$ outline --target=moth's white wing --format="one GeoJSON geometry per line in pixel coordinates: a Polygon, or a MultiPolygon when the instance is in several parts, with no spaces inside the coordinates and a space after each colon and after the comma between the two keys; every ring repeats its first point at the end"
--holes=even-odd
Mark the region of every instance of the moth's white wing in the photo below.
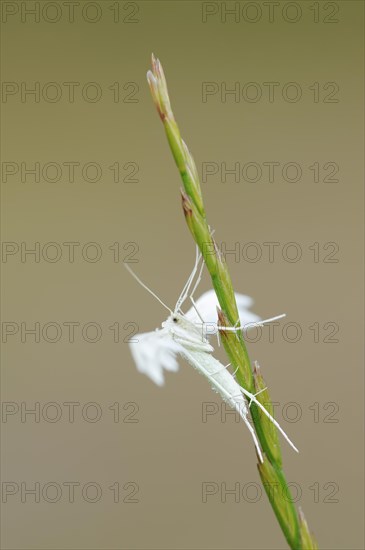
{"type": "MultiPolygon", "coordinates": [[[[214,290],[209,290],[203,294],[200,298],[196,300],[195,305],[205,323],[217,323],[217,307],[219,304],[214,290]]],[[[237,305],[241,326],[251,323],[257,322],[261,320],[259,316],[248,310],[253,304],[253,299],[250,297],[239,293],[235,293],[237,305]]],[[[194,307],[191,307],[185,316],[192,322],[202,322],[194,307]]]]}
{"type": "Polygon", "coordinates": [[[138,370],[151,378],[157,385],[162,386],[164,383],[164,370],[176,372],[178,369],[178,363],[175,356],[181,351],[181,346],[173,340],[167,331],[162,329],[151,332],[136,335],[132,338],[136,341],[130,343],[130,349],[138,370]]]}

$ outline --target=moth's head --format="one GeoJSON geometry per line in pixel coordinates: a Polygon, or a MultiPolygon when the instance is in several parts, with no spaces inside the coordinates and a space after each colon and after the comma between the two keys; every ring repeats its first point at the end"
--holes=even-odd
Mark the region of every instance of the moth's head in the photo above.
{"type": "Polygon", "coordinates": [[[172,335],[179,337],[186,336],[187,333],[191,334],[197,332],[197,327],[188,319],[187,319],[185,315],[179,312],[172,312],[165,322],[161,326],[168,329],[172,335]]]}
{"type": "Polygon", "coordinates": [[[200,351],[209,352],[213,351],[212,346],[207,342],[203,333],[201,325],[192,321],[183,314],[181,313],[173,312],[162,325],[164,329],[167,329],[171,337],[177,342],[188,348],[194,349],[196,351],[200,351]]]}
{"type": "Polygon", "coordinates": [[[185,324],[190,322],[185,318],[185,316],[180,313],[174,312],[173,311],[164,323],[162,323],[162,326],[166,328],[177,329],[184,326],[185,324]]]}

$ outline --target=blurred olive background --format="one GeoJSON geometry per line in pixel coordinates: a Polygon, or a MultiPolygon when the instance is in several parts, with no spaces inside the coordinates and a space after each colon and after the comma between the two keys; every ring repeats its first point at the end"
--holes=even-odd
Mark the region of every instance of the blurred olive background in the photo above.
{"type": "MultiPolygon", "coordinates": [[[[204,379],[183,362],[178,374],[169,374],[162,390],[136,371],[126,341],[131,333],[153,330],[166,318],[166,311],[133,280],[121,264],[125,260],[170,306],[174,304],[194,262],[194,246],[182,215],[179,192],[181,184],[145,80],[152,51],[161,58],[166,73],[175,114],[200,172],[213,171],[202,184],[208,217],[219,245],[239,255],[227,254],[235,289],[255,298],[254,311],[263,317],[286,312],[288,317],[275,330],[273,342],[268,329],[248,345],[251,358],[259,362],[277,408],[277,417],[301,451],[297,456],[283,441],[284,469],[322,549],[363,549],[363,431],[362,296],[363,2],[237,2],[159,1],[113,2],[108,0],[95,2],[2,2],[3,262],[2,478],[3,482],[2,543],[5,549],[277,549],[287,547],[265,496],[261,493],[254,449],[247,429],[228,414],[204,379]],[[203,421],[204,402],[214,412],[203,421]],[[39,322],[39,336],[25,332],[39,322]],[[205,482],[215,494],[202,498],[205,482]],[[276,243],[271,262],[267,242],[276,243]],[[236,164],[241,173],[223,175],[236,164]],[[267,163],[276,163],[272,182],[267,163]],[[39,418],[24,411],[39,407],[39,418]],[[223,94],[236,86],[240,96],[223,94]],[[33,168],[39,171],[39,180],[25,170],[33,168]],[[24,252],[38,247],[39,257],[24,252]],[[74,499],[70,498],[70,482],[74,482],[74,499]],[[236,486],[240,494],[224,494],[236,486]],[[207,82],[210,95],[202,96],[207,82]],[[26,493],[34,487],[39,496],[26,493]]],[[[206,273],[200,290],[211,288],[206,273]]]]}

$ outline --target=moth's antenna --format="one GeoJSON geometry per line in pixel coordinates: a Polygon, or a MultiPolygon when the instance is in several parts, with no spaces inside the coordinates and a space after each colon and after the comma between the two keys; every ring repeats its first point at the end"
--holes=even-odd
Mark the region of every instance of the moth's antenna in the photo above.
{"type": "Polygon", "coordinates": [[[124,266],[138,283],[146,290],[156,299],[172,314],[173,312],[153,291],[144,283],[141,280],[134,272],[131,268],[127,263],[124,263],[124,266]]]}

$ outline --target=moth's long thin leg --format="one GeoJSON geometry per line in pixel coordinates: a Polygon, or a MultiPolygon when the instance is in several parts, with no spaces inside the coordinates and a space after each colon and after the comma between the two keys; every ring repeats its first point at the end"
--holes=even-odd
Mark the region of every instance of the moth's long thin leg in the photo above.
{"type": "Polygon", "coordinates": [[[258,455],[261,462],[263,462],[263,459],[261,449],[255,432],[252,426],[249,421],[248,417],[245,415],[241,415],[245,423],[251,434],[254,441],[255,446],[257,450],[258,455]]]}
{"type": "Polygon", "coordinates": [[[232,375],[234,378],[236,374],[239,369],[239,366],[237,366],[237,367],[232,375]]]}
{"type": "MultiPolygon", "coordinates": [[[[255,397],[267,389],[267,387],[264,388],[260,390],[256,393],[254,395],[255,397]]],[[[252,399],[250,399],[249,406],[250,408],[253,401],[252,400],[252,399]]]]}
{"type": "MultiPolygon", "coordinates": [[[[197,314],[202,322],[202,327],[204,330],[204,324],[205,322],[196,305],[194,298],[194,294],[201,280],[204,266],[204,262],[202,262],[202,263],[199,274],[192,290],[189,297],[197,314]]],[[[217,331],[216,335],[217,335],[218,346],[220,347],[220,339],[218,331],[217,331]]]]}
{"type": "Polygon", "coordinates": [[[260,325],[264,325],[265,323],[269,323],[286,317],[286,313],[282,314],[266,319],[263,320],[258,323],[260,325]]]}
{"type": "Polygon", "coordinates": [[[241,386],[240,385],[240,390],[248,397],[258,406],[283,435],[284,437],[296,452],[300,452],[298,450],[281,427],[278,422],[274,419],[262,404],[256,399],[255,395],[251,393],[247,390],[241,386]]]}
{"type": "Polygon", "coordinates": [[[262,327],[264,324],[269,323],[273,321],[281,319],[287,316],[285,315],[287,314],[283,314],[270,318],[257,322],[248,323],[245,325],[236,325],[232,327],[226,327],[218,326],[218,330],[222,330],[226,332],[236,332],[240,330],[246,330],[246,331],[250,329],[258,326],[262,327]]]}
{"type": "Polygon", "coordinates": [[[185,300],[187,296],[193,279],[198,269],[198,267],[201,257],[198,247],[196,247],[196,257],[194,266],[192,271],[187,281],[184,286],[184,287],[176,304],[175,310],[177,311],[185,300]]]}
{"type": "MultiPolygon", "coordinates": [[[[225,366],[221,369],[217,371],[216,372],[211,374],[211,376],[214,376],[219,373],[228,368],[231,364],[230,362],[229,364],[225,366]]],[[[239,365],[232,374],[233,378],[237,372],[239,368],[239,365]]],[[[263,391],[265,390],[259,390],[261,391],[254,395],[257,395],[263,391]]],[[[264,389],[266,389],[265,387],[264,389]]]]}
{"type": "Polygon", "coordinates": [[[213,373],[211,373],[211,376],[216,376],[214,375],[218,374],[224,370],[226,370],[231,364],[232,363],[228,363],[227,365],[217,371],[213,373]]]}
{"type": "MultiPolygon", "coordinates": [[[[196,312],[203,323],[203,329],[204,327],[204,320],[199,312],[194,300],[194,294],[200,282],[202,277],[202,273],[204,265],[204,262],[202,262],[202,265],[200,270],[199,275],[192,290],[190,295],[190,299],[196,312]]],[[[216,332],[218,347],[220,347],[220,338],[219,331],[216,332]]]]}
{"type": "MultiPolygon", "coordinates": [[[[200,269],[199,274],[192,290],[190,294],[190,297],[193,297],[196,290],[201,280],[202,276],[202,274],[204,266],[204,261],[203,261],[200,269]]],[[[202,257],[200,253],[200,258],[202,257]]]]}
{"type": "Polygon", "coordinates": [[[194,265],[193,269],[188,278],[181,292],[176,305],[176,309],[179,309],[181,305],[186,298],[186,293],[191,283],[191,281],[195,274],[197,270],[199,254],[198,253],[198,249],[196,246],[196,256],[194,265]]]}
{"type": "Polygon", "coordinates": [[[202,322],[203,326],[204,324],[204,320],[201,315],[197,307],[194,299],[192,295],[191,294],[190,299],[197,314],[202,322]]]}
{"type": "Polygon", "coordinates": [[[216,333],[217,337],[218,347],[220,347],[220,336],[219,331],[218,329],[216,333]]]}
{"type": "MultiPolygon", "coordinates": [[[[195,276],[198,270],[199,264],[199,263],[202,259],[202,255],[199,251],[198,247],[196,247],[196,263],[190,279],[186,287],[185,293],[180,305],[180,307],[187,297],[189,292],[195,276]]],[[[204,262],[202,262],[199,273],[198,278],[198,280],[200,283],[202,271],[204,266],[204,262]]],[[[194,289],[196,288],[197,284],[195,284],[194,289]]]]}
{"type": "MultiPolygon", "coordinates": [[[[244,411],[242,412],[241,408],[238,403],[234,400],[236,410],[244,421],[250,432],[254,441],[255,446],[261,462],[263,462],[263,459],[261,449],[255,432],[248,419],[247,415],[244,411]]],[[[233,396],[232,396],[221,387],[215,379],[214,383],[218,388],[219,386],[220,390],[224,392],[231,401],[233,396]]],[[[208,378],[210,378],[208,372],[207,374],[208,378]]]]}

